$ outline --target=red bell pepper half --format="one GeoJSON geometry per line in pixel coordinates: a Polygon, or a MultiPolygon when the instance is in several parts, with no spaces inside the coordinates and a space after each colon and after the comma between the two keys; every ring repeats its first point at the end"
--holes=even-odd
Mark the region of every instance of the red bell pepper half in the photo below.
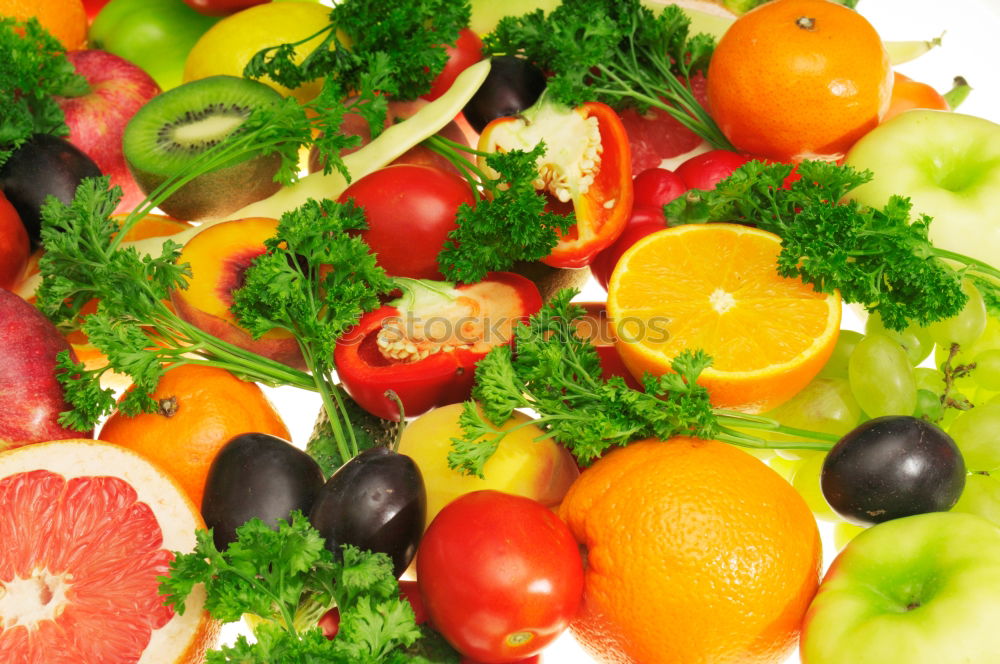
{"type": "MultiPolygon", "coordinates": [[[[478,149],[485,152],[508,151],[514,149],[532,150],[540,141],[545,141],[546,153],[539,160],[539,177],[535,188],[544,189],[550,196],[549,210],[565,213],[571,207],[576,217],[576,224],[560,238],[558,245],[542,262],[554,267],[576,268],[586,266],[597,253],[614,242],[626,225],[633,204],[633,190],[629,141],[622,121],[614,110],[601,102],[588,102],[574,108],[560,106],[544,97],[520,116],[498,118],[487,125],[481,134],[478,149]]],[[[490,172],[482,157],[479,166],[490,172]]]]}
{"type": "Polygon", "coordinates": [[[542,299],[535,284],[519,274],[494,271],[481,282],[457,286],[449,282],[406,279],[397,279],[404,293],[402,297],[362,317],[358,324],[344,335],[335,346],[334,359],[340,381],[351,397],[363,408],[382,419],[399,419],[398,405],[385,393],[390,390],[398,396],[406,416],[420,415],[434,407],[464,401],[470,397],[476,364],[493,347],[511,342],[514,327],[542,308],[542,299]]]}

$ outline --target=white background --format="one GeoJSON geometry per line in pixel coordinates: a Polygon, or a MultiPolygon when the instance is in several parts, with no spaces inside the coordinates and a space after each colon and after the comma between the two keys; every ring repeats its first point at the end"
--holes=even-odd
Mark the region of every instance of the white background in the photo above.
{"type": "MultiPolygon", "coordinates": [[[[871,20],[884,40],[926,40],[943,35],[943,45],[912,62],[899,66],[899,71],[919,81],[928,83],[942,92],[951,88],[954,76],[963,75],[974,89],[959,111],[1000,122],[1000,75],[996,72],[1000,57],[1000,0],[861,0],[858,10],[871,20]]],[[[305,444],[319,408],[319,400],[290,387],[268,391],[281,412],[296,443],[305,444]]],[[[584,664],[591,661],[567,634],[543,653],[543,664],[584,664]]],[[[834,552],[828,528],[824,528],[824,547],[827,565],[834,552]]],[[[604,292],[594,284],[583,293],[587,300],[604,299],[604,292]]],[[[849,310],[845,312],[845,326],[860,330],[858,319],[849,310]]],[[[243,628],[233,624],[223,634],[231,639],[243,628]]],[[[787,663],[799,662],[797,654],[792,654],[787,663]]]]}

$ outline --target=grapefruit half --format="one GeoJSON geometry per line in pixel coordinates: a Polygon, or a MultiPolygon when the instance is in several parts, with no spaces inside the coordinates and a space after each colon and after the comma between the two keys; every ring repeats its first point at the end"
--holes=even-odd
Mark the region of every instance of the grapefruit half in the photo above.
{"type": "Polygon", "coordinates": [[[201,662],[220,626],[205,613],[203,588],[189,596],[182,616],[164,605],[157,577],[167,574],[174,551],[190,552],[195,546],[195,530],[205,527],[198,510],[170,477],[133,451],[97,440],[70,440],[41,443],[0,453],[0,662],[11,664],[172,664],[201,662]]]}

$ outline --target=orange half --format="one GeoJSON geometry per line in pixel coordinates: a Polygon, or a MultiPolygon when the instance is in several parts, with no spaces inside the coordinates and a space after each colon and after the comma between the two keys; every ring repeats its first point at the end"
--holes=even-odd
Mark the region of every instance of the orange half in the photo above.
{"type": "Polygon", "coordinates": [[[639,379],[647,372],[658,376],[670,370],[670,361],[685,349],[704,349],[713,359],[713,365],[703,372],[699,381],[709,390],[714,406],[759,413],[778,406],[801,390],[822,368],[836,344],[841,318],[840,293],[822,294],[797,278],[784,278],[777,275],[777,257],[781,249],[780,238],[772,233],[736,224],[713,223],[684,225],[659,231],[638,241],[622,256],[610,280],[607,308],[614,325],[617,347],[628,370],[639,379]]]}

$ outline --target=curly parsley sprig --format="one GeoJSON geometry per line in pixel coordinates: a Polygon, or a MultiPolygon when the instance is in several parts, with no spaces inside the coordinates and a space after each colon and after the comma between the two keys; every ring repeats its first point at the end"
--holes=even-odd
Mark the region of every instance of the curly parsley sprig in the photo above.
{"type": "Polygon", "coordinates": [[[924,214],[913,218],[909,199],[894,195],[883,208],[873,208],[845,198],[851,190],[871,180],[872,173],[821,161],[806,161],[798,165],[799,179],[785,186],[792,167],[787,164],[766,164],[754,161],[744,165],[710,191],[694,190],[664,207],[670,225],[722,221],[751,224],[782,237],[782,249],[777,261],[780,275],[801,278],[822,293],[838,290],[845,301],[862,304],[870,311],[879,313],[887,328],[901,330],[911,323],[923,325],[956,315],[968,300],[961,287],[962,278],[969,278],[983,293],[986,301],[1000,302],[1000,270],[984,262],[933,246],[927,235],[932,219],[924,214]]]}
{"type": "Polygon", "coordinates": [[[453,439],[448,465],[465,473],[483,476],[483,467],[506,435],[527,423],[542,428],[547,436],[563,444],[584,465],[601,456],[607,449],[650,437],[663,440],[680,435],[719,440],[751,448],[784,448],[829,450],[837,440],[837,436],[787,427],[769,418],[712,408],[707,391],[695,381],[712,360],[702,351],[683,351],[672,363],[673,373],[644,377],[644,392],[629,388],[619,376],[604,380],[595,346],[577,334],[573,323],[585,314],[583,308],[570,303],[577,291],[570,289],[561,291],[524,325],[516,326],[513,346],[494,347],[477,366],[473,400],[465,403],[460,419],[464,435],[453,439]],[[531,409],[538,418],[509,429],[500,429],[516,409],[531,409]],[[784,433],[800,440],[780,443],[765,440],[748,433],[752,428],[784,433]]]}
{"type": "Polygon", "coordinates": [[[634,107],[641,111],[653,107],[664,111],[717,148],[733,149],[731,144],[696,98],[691,87],[692,78],[705,72],[715,46],[713,37],[703,34],[688,37],[690,20],[679,7],[670,4],[657,14],[637,0],[577,0],[563,3],[548,14],[538,10],[520,17],[505,17],[492,32],[484,37],[484,52],[490,55],[520,55],[551,74],[546,88],[555,99],[571,107],[587,101],[601,101],[615,108],[634,107]]]}
{"type": "MultiPolygon", "coordinates": [[[[185,611],[185,601],[196,586],[203,583],[206,595],[205,607],[214,618],[226,622],[239,621],[247,613],[264,619],[254,627],[255,644],[240,635],[234,644],[208,652],[207,664],[314,664],[401,664],[414,661],[409,653],[423,637],[409,602],[401,598],[389,556],[363,551],[345,544],[337,558],[327,549],[323,538],[300,512],[295,511],[288,521],[280,520],[274,530],[257,518],[237,529],[237,539],[224,551],[217,550],[210,531],[197,530],[195,551],[175,554],[168,575],[160,578],[160,591],[180,615],[185,611]],[[337,606],[340,624],[336,637],[327,640],[317,622],[325,610],[337,606]]],[[[456,661],[457,657],[436,660],[456,661]]]]}
{"type": "Polygon", "coordinates": [[[491,271],[507,270],[520,261],[537,261],[547,256],[558,243],[559,233],[568,231],[576,222],[574,213],[560,215],[546,210],[546,196],[536,190],[533,183],[538,176],[537,160],[545,153],[546,147],[542,141],[530,151],[518,150],[492,153],[473,149],[436,134],[424,142],[425,146],[449,160],[470,184],[477,202],[475,206],[460,204],[456,218],[457,228],[449,233],[449,238],[439,255],[440,269],[447,279],[465,283],[480,281],[491,271]],[[487,166],[500,175],[493,179],[465,154],[484,158],[487,166]]]}
{"type": "MultiPolygon", "coordinates": [[[[329,24],[313,34],[297,42],[269,47],[255,54],[245,68],[244,75],[251,78],[266,76],[290,88],[324,77],[339,89],[344,96],[365,88],[364,79],[375,62],[392,63],[392,74],[382,79],[377,90],[394,99],[411,100],[429,91],[431,84],[448,60],[445,45],[455,45],[460,30],[468,25],[471,11],[468,0],[346,0],[335,5],[331,11],[329,24]],[[304,58],[296,56],[296,47],[321,39],[304,58]]],[[[381,131],[383,125],[371,125],[373,137],[381,131]]]]}
{"type": "Polygon", "coordinates": [[[87,94],[89,86],[85,78],[75,73],[75,69],[65,56],[65,48],[43,28],[34,17],[23,22],[7,17],[0,17],[0,51],[3,55],[3,64],[0,68],[0,166],[25,141],[35,134],[42,133],[64,136],[69,133],[62,111],[54,96],[73,97],[87,94]]]}

